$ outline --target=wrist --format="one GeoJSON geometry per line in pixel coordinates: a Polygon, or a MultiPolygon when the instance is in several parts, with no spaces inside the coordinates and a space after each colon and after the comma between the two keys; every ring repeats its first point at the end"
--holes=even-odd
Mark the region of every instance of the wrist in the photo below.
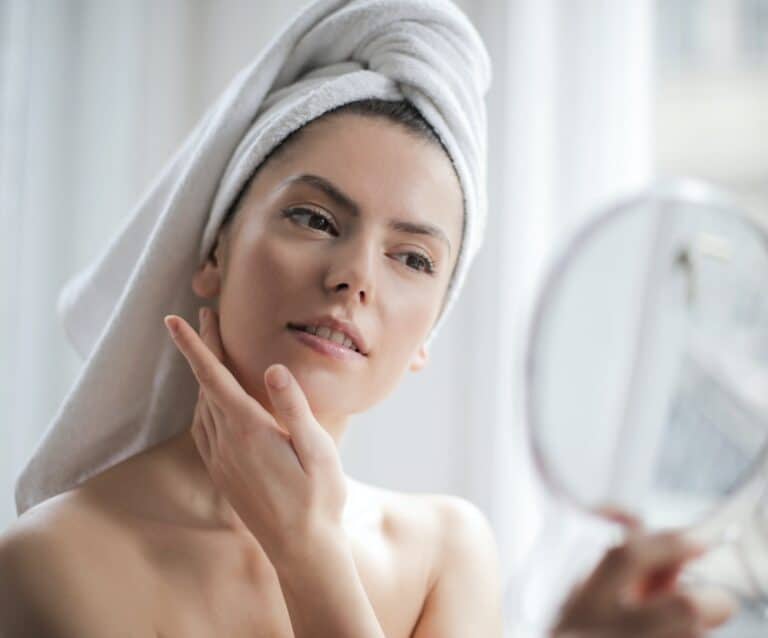
{"type": "Polygon", "coordinates": [[[287,532],[270,548],[264,548],[277,572],[281,577],[290,577],[294,574],[306,574],[307,567],[322,568],[325,563],[333,564],[333,562],[351,557],[351,551],[346,534],[341,525],[324,522],[313,522],[300,529],[295,529],[287,532]]]}
{"type": "Polygon", "coordinates": [[[285,543],[273,562],[289,613],[294,634],[297,638],[327,636],[338,638],[385,638],[371,603],[358,573],[350,543],[343,529],[333,524],[314,529],[298,542],[285,543]]]}

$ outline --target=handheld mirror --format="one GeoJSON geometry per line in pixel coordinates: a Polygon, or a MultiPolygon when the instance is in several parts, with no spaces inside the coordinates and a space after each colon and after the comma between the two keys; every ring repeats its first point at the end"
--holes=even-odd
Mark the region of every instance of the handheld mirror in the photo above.
{"type": "Polygon", "coordinates": [[[598,514],[620,509],[636,516],[649,528],[702,530],[721,539],[729,506],[755,502],[763,488],[761,474],[768,438],[768,241],[766,230],[713,189],[696,182],[683,181],[656,186],[591,218],[557,253],[534,302],[526,360],[526,412],[533,451],[540,472],[550,489],[578,506],[598,514]]]}

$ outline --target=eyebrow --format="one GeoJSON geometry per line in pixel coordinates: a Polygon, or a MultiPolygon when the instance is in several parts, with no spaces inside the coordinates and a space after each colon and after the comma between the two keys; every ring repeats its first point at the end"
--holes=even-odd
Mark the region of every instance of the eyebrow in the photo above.
{"type": "MultiPolygon", "coordinates": [[[[284,188],[298,183],[302,183],[313,187],[321,191],[338,205],[346,210],[352,216],[357,218],[360,214],[360,206],[352,199],[331,182],[324,178],[313,174],[303,174],[289,177],[281,184],[284,188]]],[[[440,228],[431,224],[394,219],[390,219],[388,226],[394,230],[413,234],[426,235],[434,237],[444,242],[451,253],[451,245],[444,231],[440,228]]]]}

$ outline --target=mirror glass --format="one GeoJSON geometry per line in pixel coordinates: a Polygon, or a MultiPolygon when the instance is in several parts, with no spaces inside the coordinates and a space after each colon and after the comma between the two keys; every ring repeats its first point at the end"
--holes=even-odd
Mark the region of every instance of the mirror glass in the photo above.
{"type": "Polygon", "coordinates": [[[768,439],[768,247],[765,231],[721,196],[701,185],[679,183],[657,187],[591,218],[556,255],[535,301],[526,360],[526,412],[535,458],[546,483],[559,494],[594,512],[625,511],[638,517],[650,528],[680,528],[702,523],[759,472],[768,439]]]}

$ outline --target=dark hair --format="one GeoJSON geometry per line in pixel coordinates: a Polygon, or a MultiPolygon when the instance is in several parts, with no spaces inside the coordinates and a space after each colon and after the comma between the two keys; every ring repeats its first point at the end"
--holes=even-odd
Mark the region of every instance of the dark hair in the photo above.
{"type": "Polygon", "coordinates": [[[234,216],[238,209],[245,194],[261,168],[298,138],[304,127],[311,123],[332,115],[338,115],[346,113],[372,117],[382,117],[401,126],[417,138],[439,145],[453,166],[453,161],[439,136],[434,129],[409,100],[392,101],[375,98],[367,98],[338,106],[325,112],[313,120],[305,123],[287,136],[269,152],[245,182],[229,207],[223,219],[221,226],[226,226],[234,216]]]}

